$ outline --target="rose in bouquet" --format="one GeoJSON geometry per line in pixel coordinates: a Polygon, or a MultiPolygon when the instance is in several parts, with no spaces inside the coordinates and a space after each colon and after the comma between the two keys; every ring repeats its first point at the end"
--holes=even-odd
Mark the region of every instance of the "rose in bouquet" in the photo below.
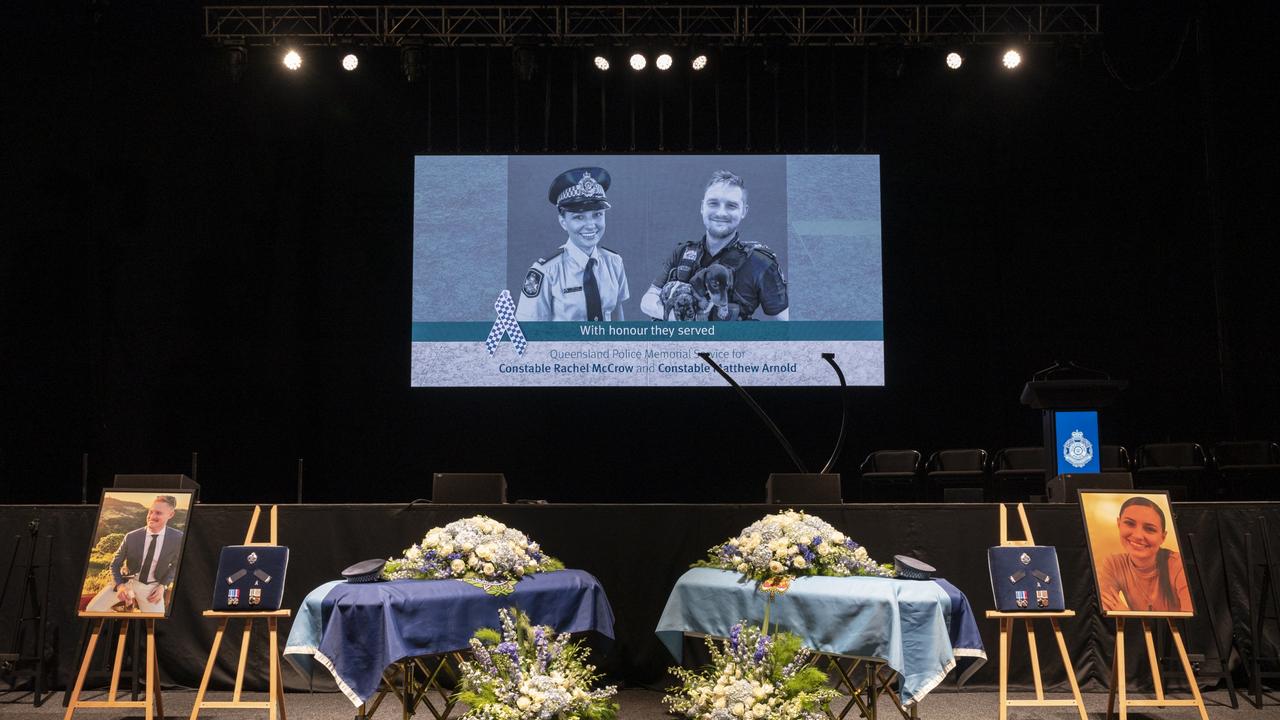
{"type": "Polygon", "coordinates": [[[616,687],[591,688],[598,677],[593,666],[585,662],[586,649],[571,641],[567,633],[558,635],[548,626],[533,626],[523,613],[513,609],[500,611],[502,633],[486,628],[477,632],[470,642],[471,659],[460,664],[462,688],[457,697],[470,708],[464,717],[476,720],[615,720],[618,706],[610,700],[616,693],[616,687]]]}
{"type": "Polygon", "coordinates": [[[826,673],[808,664],[810,652],[802,647],[800,638],[790,633],[763,634],[760,629],[744,624],[734,625],[727,640],[706,639],[712,662],[709,668],[697,671],[676,667],[669,670],[682,684],[669,690],[663,701],[671,712],[695,720],[817,720],[828,717],[826,711],[831,700],[838,696],[837,691],[829,687],[826,673]]]}
{"type": "Polygon", "coordinates": [[[431,529],[420,542],[406,549],[402,557],[390,559],[383,570],[387,579],[459,579],[481,588],[492,594],[510,594],[518,580],[526,575],[563,569],[563,563],[543,553],[537,543],[531,541],[524,533],[484,516],[476,516],[431,529]]]}
{"type": "Polygon", "coordinates": [[[870,576],[893,577],[893,566],[879,564],[868,555],[867,550],[822,519],[799,511],[789,510],[765,517],[742,530],[738,536],[710,549],[708,559],[694,565],[698,567],[710,567],[736,571],[747,577],[762,581],[782,576],[870,576]]]}

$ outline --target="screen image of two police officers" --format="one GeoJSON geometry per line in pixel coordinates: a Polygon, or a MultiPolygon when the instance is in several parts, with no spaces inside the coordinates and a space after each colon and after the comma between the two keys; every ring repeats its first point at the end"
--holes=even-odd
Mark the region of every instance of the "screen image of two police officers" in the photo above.
{"type": "Polygon", "coordinates": [[[748,193],[743,179],[729,171],[716,170],[705,187],[700,207],[705,233],[700,239],[678,243],[669,257],[665,258],[659,273],[641,300],[641,311],[654,319],[691,321],[744,320],[757,319],[756,311],[761,310],[765,319],[789,320],[787,285],[775,255],[765,244],[744,239],[738,229],[748,213],[748,193]]]}
{"type": "Polygon", "coordinates": [[[619,321],[624,319],[623,304],[630,297],[622,256],[600,245],[605,233],[607,212],[610,208],[606,193],[612,182],[607,170],[597,167],[579,167],[567,171],[554,178],[548,193],[549,202],[556,207],[559,225],[567,235],[566,241],[558,249],[534,262],[524,277],[516,317],[517,321],[619,321]]]}

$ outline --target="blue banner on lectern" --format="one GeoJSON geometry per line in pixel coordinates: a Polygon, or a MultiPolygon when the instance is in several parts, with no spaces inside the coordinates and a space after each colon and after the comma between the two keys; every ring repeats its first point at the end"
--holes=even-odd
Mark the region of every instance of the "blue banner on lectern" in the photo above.
{"type": "Polygon", "coordinates": [[[1057,474],[1096,473],[1101,472],[1100,454],[1101,448],[1096,411],[1056,411],[1054,416],[1057,456],[1057,474]]]}

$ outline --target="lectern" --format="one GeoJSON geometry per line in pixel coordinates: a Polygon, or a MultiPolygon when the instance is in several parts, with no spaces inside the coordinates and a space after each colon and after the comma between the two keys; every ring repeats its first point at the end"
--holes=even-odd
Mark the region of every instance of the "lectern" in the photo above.
{"type": "Polygon", "coordinates": [[[1098,410],[1114,403],[1119,393],[1127,387],[1127,381],[1112,379],[1104,373],[1083,368],[1071,362],[1064,366],[1059,364],[1038,373],[1024,387],[1021,394],[1021,404],[1042,410],[1046,484],[1061,476],[1068,475],[1076,476],[1101,473],[1101,441],[1098,425],[1098,410]]]}

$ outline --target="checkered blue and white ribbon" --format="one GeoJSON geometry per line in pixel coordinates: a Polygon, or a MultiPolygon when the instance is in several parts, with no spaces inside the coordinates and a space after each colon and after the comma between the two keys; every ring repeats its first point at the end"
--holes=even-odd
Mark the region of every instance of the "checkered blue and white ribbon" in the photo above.
{"type": "Polygon", "coordinates": [[[528,343],[515,317],[516,308],[509,290],[503,290],[495,302],[496,319],[485,342],[488,353],[492,356],[505,335],[509,336],[517,354],[522,356],[525,352],[528,343]]]}

